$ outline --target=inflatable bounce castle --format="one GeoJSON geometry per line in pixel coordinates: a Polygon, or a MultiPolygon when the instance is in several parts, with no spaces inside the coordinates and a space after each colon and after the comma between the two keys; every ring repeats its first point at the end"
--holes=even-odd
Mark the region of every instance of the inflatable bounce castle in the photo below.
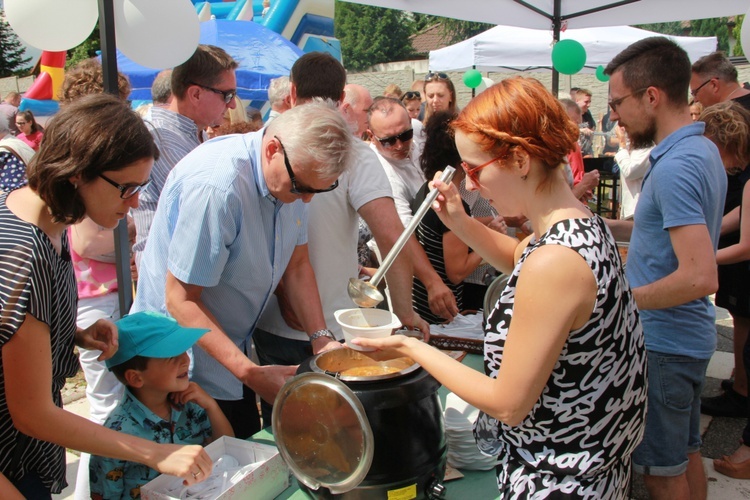
{"type": "MultiPolygon", "coordinates": [[[[331,53],[336,59],[341,59],[340,42],[334,38],[334,0],[265,0],[270,4],[265,8],[263,0],[238,0],[234,1],[212,0],[192,0],[200,21],[218,20],[222,23],[229,21],[241,23],[254,22],[290,41],[303,52],[321,51],[331,53]]],[[[30,110],[38,116],[48,116],[54,114],[59,108],[57,100],[63,82],[66,53],[44,51],[40,61],[40,74],[30,89],[25,93],[20,106],[21,110],[30,110]]],[[[158,70],[142,72],[137,75],[129,74],[121,60],[121,53],[118,57],[118,68],[132,79],[133,89],[131,97],[134,101],[150,98],[150,86],[158,70]]],[[[288,73],[287,67],[286,72],[279,70],[277,74],[265,75],[255,83],[255,91],[243,95],[243,89],[238,88],[239,96],[250,101],[252,105],[260,108],[265,100],[264,93],[269,80],[288,73]]]]}

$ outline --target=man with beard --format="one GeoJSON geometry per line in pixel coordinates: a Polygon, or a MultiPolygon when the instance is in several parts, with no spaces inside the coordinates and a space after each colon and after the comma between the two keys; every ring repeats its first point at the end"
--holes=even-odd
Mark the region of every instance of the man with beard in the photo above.
{"type": "Polygon", "coordinates": [[[651,165],[644,178],[641,195],[635,213],[635,224],[629,221],[613,221],[613,231],[618,239],[630,239],[627,273],[641,316],[648,354],[649,370],[648,411],[644,439],[633,454],[634,470],[642,474],[651,498],[707,498],[707,482],[700,456],[700,394],[705,381],[705,371],[716,346],[715,311],[707,296],[717,290],[716,251],[720,230],[726,178],[718,150],[703,134],[705,124],[691,121],[687,99],[691,74],[689,57],[678,45],[664,37],[651,37],[635,43],[616,56],[604,71],[610,76],[610,114],[627,132],[636,149],[656,143],[650,155],[651,165]]]}

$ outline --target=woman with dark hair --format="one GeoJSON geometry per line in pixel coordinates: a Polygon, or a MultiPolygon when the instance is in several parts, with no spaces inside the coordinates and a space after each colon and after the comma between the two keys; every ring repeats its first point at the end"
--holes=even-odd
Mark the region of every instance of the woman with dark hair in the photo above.
{"type": "MultiPolygon", "coordinates": [[[[434,211],[428,211],[416,229],[416,238],[423,247],[433,267],[445,284],[453,292],[459,310],[463,310],[463,280],[480,265],[482,259],[478,254],[471,252],[467,245],[446,227],[434,211]]],[[[461,161],[449,125],[457,116],[449,111],[440,111],[431,116],[424,129],[426,143],[419,163],[426,179],[431,179],[448,165],[458,167],[461,161]]],[[[413,307],[421,317],[431,324],[444,323],[449,318],[442,318],[432,313],[429,306],[427,290],[420,280],[415,278],[413,288],[413,307]]],[[[412,200],[412,213],[416,212],[430,191],[429,182],[425,182],[412,200]]],[[[451,182],[458,187],[466,174],[458,168],[451,182]]],[[[465,211],[469,214],[469,206],[463,202],[465,211]]]]}
{"type": "Polygon", "coordinates": [[[113,229],[138,202],[138,194],[148,182],[153,163],[158,153],[151,136],[141,119],[121,101],[109,95],[92,95],[65,107],[52,119],[47,130],[48,137],[29,166],[28,186],[0,195],[0,315],[0,440],[0,470],[26,498],[47,498],[65,488],[65,448],[143,463],[162,472],[184,477],[186,484],[194,484],[199,473],[205,478],[211,471],[212,461],[200,446],[161,445],[112,431],[62,409],[61,391],[66,379],[77,372],[78,363],[73,350],[74,346],[102,350],[101,360],[111,357],[117,349],[117,329],[111,322],[101,319],[85,330],[76,328],[76,281],[70,257],[67,228],[87,217],[99,225],[113,229]]]}
{"type": "Polygon", "coordinates": [[[15,123],[20,132],[16,137],[31,147],[34,151],[38,151],[43,135],[38,124],[37,124],[31,111],[27,110],[28,111],[20,111],[16,114],[15,123]]]}
{"type": "Polygon", "coordinates": [[[450,390],[481,411],[474,431],[481,452],[498,457],[497,476],[501,498],[626,498],[629,486],[631,454],[643,436],[646,405],[646,350],[635,301],[625,276],[615,242],[605,223],[577,200],[565,180],[562,165],[578,138],[578,128],[568,119],[562,106],[537,80],[517,77],[501,81],[473,99],[451,126],[467,177],[467,189],[476,189],[502,213],[522,214],[530,220],[534,233],[522,242],[499,233],[467,215],[456,185],[441,183],[436,175],[433,185],[441,192],[434,206],[444,224],[496,268],[510,277],[487,321],[485,341],[485,376],[416,339],[398,335],[382,339],[354,339],[358,345],[393,350],[416,361],[450,390]]]}
{"type": "Polygon", "coordinates": [[[458,113],[456,90],[454,84],[446,73],[440,72],[428,72],[424,79],[425,106],[424,123],[428,121],[431,115],[439,111],[448,111],[454,114],[458,113]]]}

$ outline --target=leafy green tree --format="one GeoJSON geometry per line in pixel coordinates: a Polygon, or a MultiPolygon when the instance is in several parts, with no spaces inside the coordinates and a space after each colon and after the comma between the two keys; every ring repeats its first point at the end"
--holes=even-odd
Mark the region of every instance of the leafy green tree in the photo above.
{"type": "MultiPolygon", "coordinates": [[[[729,52],[729,32],[727,24],[728,18],[710,18],[690,21],[690,27],[689,36],[701,37],[716,36],[718,43],[718,50],[729,52]]],[[[639,28],[664,34],[676,36],[684,36],[684,31],[681,22],[669,22],[667,23],[659,23],[639,25],[639,28]]]]}
{"type": "Polygon", "coordinates": [[[402,11],[336,1],[335,7],[335,36],[340,40],[345,67],[351,70],[363,70],[375,64],[409,59],[413,52],[409,38],[411,34],[409,19],[402,11]]]}
{"type": "Polygon", "coordinates": [[[93,31],[85,41],[76,47],[67,51],[66,66],[65,64],[66,70],[83,60],[95,57],[100,49],[100,35],[98,23],[93,31]]]}
{"type": "Polygon", "coordinates": [[[10,26],[4,19],[0,10],[0,77],[7,77],[15,75],[22,75],[30,69],[28,64],[32,57],[24,57],[26,49],[10,26]]]}
{"type": "Polygon", "coordinates": [[[477,35],[494,27],[495,25],[486,23],[466,21],[448,18],[440,18],[441,22],[441,34],[452,44],[457,43],[477,35]]]}
{"type": "Polygon", "coordinates": [[[744,56],[745,54],[744,49],[741,44],[741,29],[744,21],[745,15],[741,15],[736,17],[736,24],[733,30],[733,36],[737,42],[735,46],[733,55],[738,56],[744,56]]]}

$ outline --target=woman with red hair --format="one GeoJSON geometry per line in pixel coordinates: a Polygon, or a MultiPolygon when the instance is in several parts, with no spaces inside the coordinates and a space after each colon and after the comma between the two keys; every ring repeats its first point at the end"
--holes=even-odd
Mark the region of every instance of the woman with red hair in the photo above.
{"type": "Polygon", "coordinates": [[[474,428],[478,447],[485,454],[498,456],[497,475],[501,498],[532,498],[563,496],[590,498],[626,498],[630,477],[630,455],[643,436],[646,400],[646,354],[638,313],[613,238],[603,220],[592,213],[575,198],[564,177],[563,164],[579,135],[560,103],[535,79],[509,78],[493,86],[471,101],[452,125],[467,180],[466,189],[477,190],[502,214],[521,214],[529,219],[535,232],[522,242],[494,231],[466,214],[456,187],[434,179],[433,184],[441,193],[434,207],[444,224],[494,267],[509,275],[508,283],[488,318],[485,340],[485,374],[481,374],[413,338],[394,336],[384,339],[354,341],[362,346],[393,350],[413,358],[453,392],[482,411],[474,428]]]}

